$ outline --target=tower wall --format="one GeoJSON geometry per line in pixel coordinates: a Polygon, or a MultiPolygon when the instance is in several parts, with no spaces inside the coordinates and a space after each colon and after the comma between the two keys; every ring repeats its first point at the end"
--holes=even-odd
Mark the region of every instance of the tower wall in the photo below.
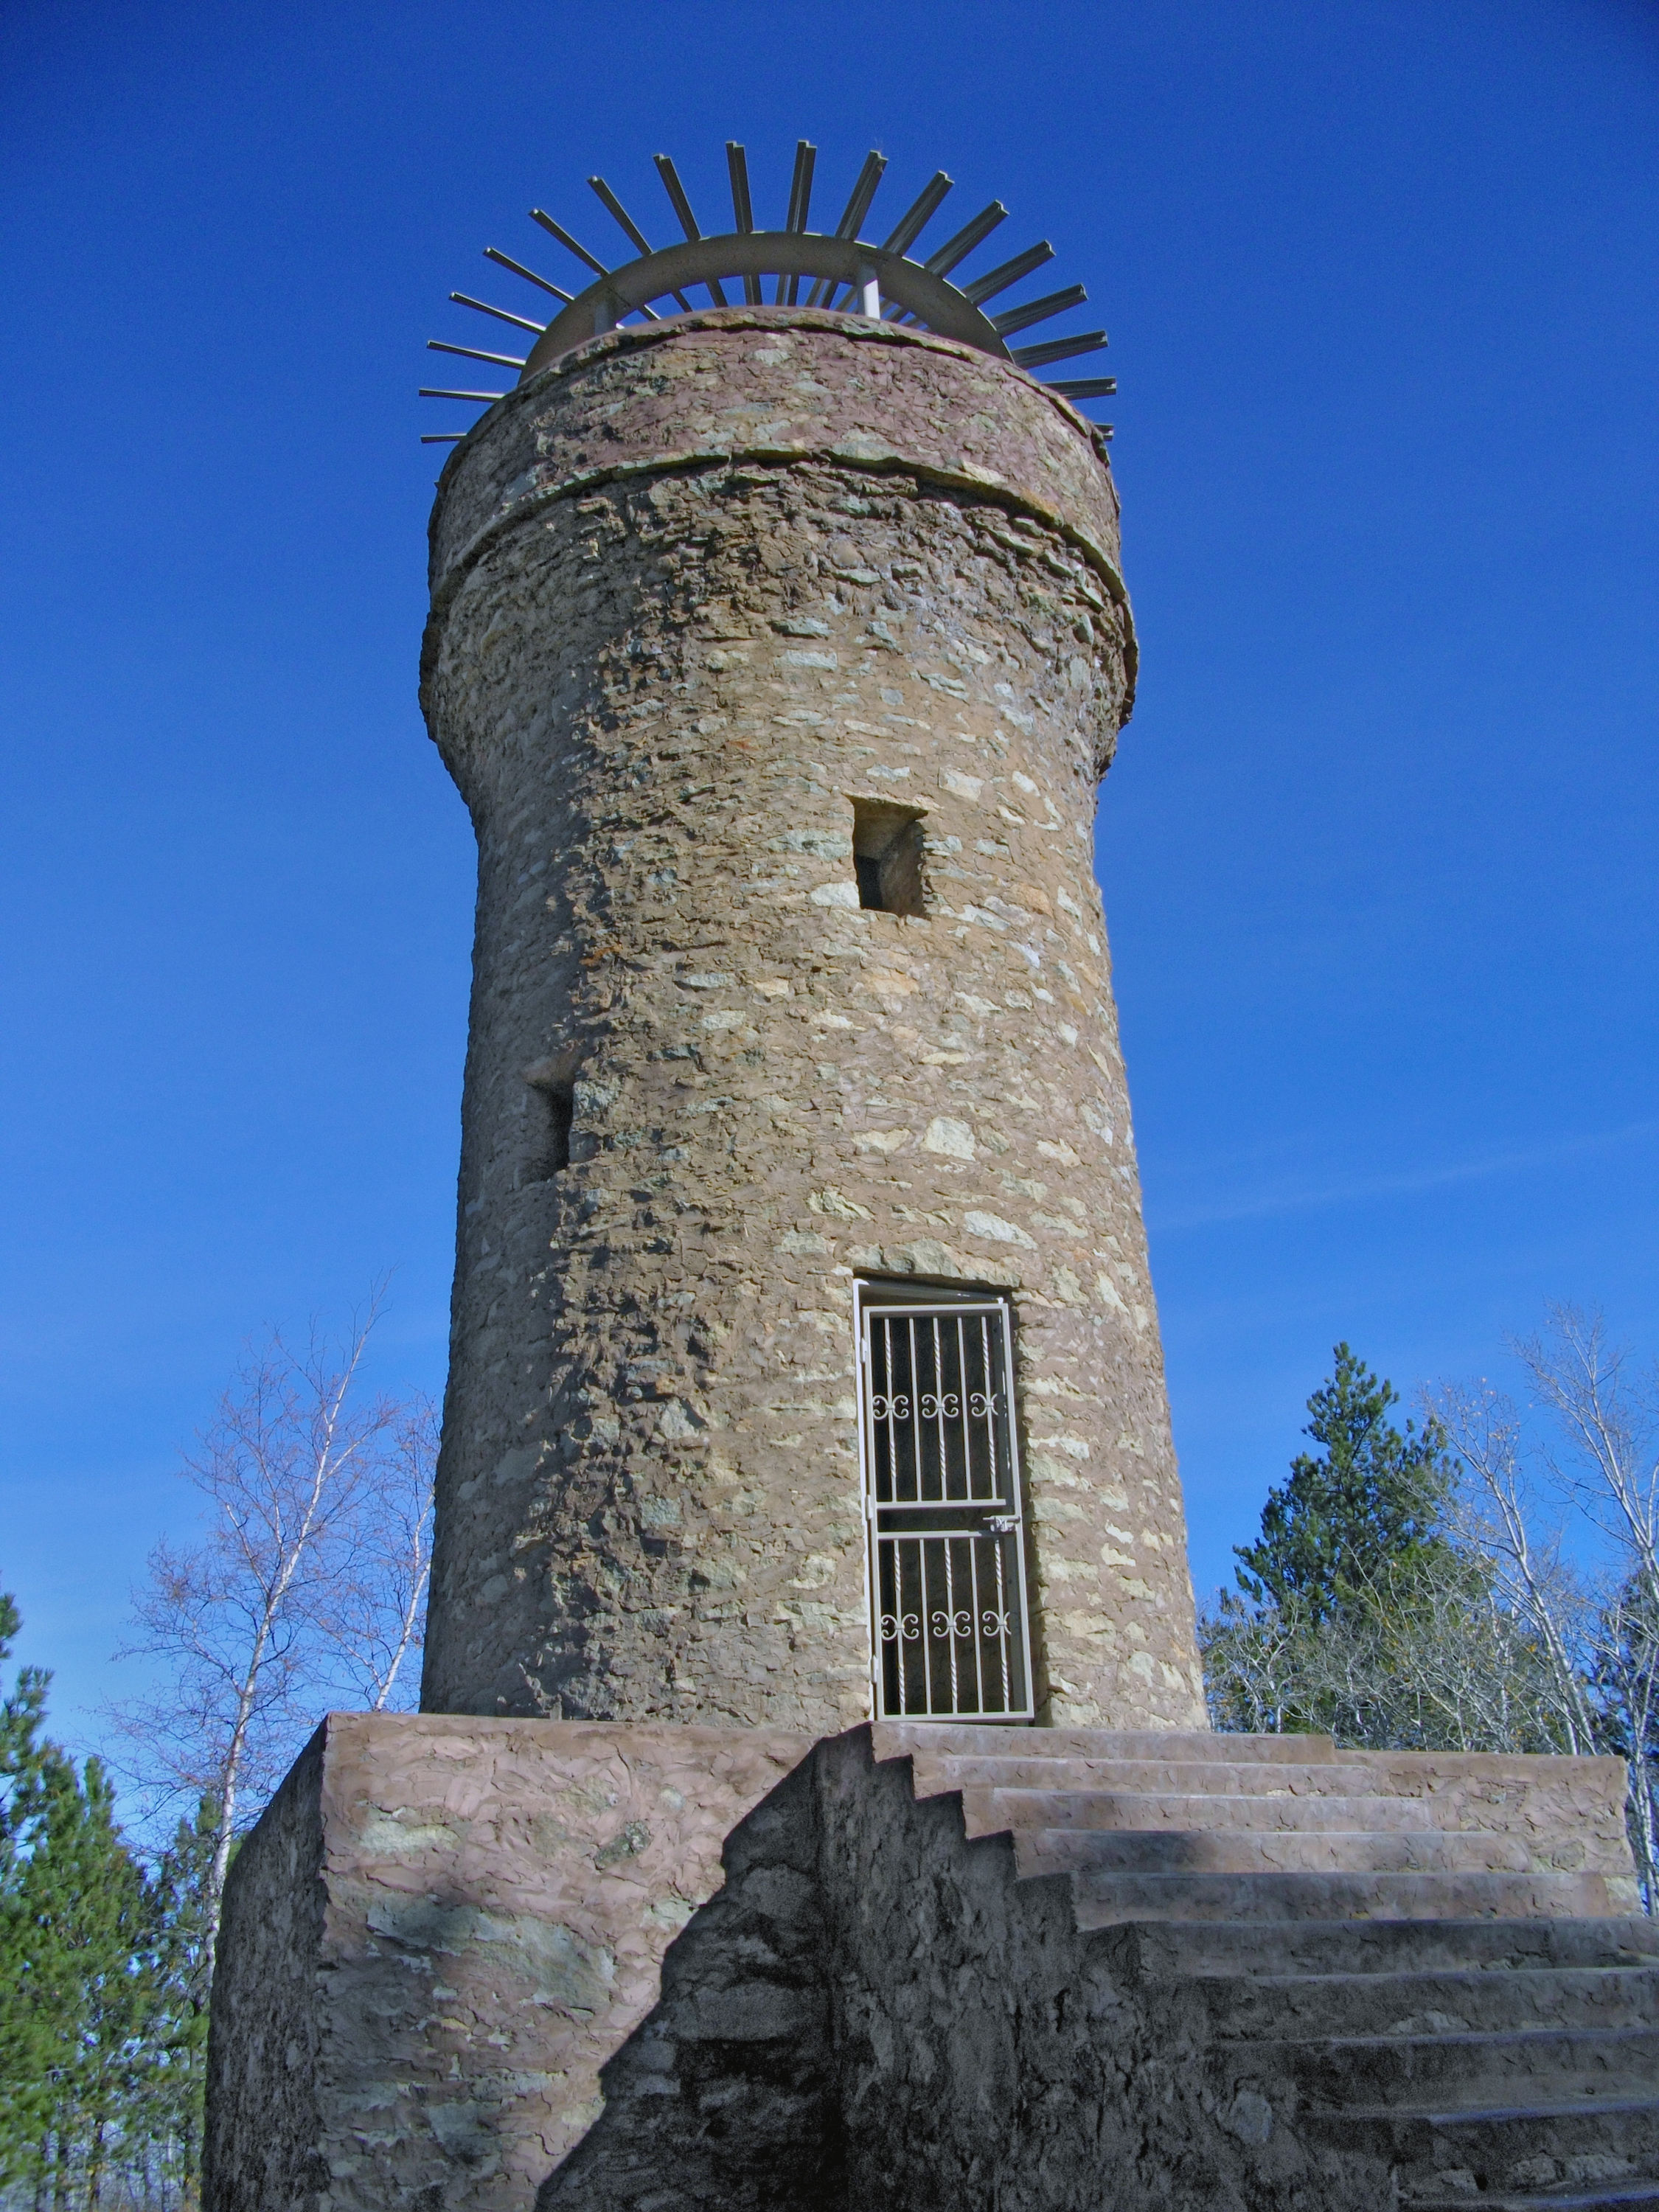
{"type": "Polygon", "coordinates": [[[1202,1717],[1184,1534],[1091,840],[1095,796],[1133,687],[1133,637],[1118,569],[1115,491],[1090,425],[1018,371],[951,342],[807,310],[728,310],[596,339],[502,401],[449,463],[436,507],[423,697],[431,730],[473,813],[481,855],[452,1346],[423,1698],[428,1711],[840,1728],[870,1711],[870,1626],[855,1411],[852,1285],[858,1274],[1006,1288],[1016,1301],[1018,1411],[1029,1500],[1035,1671],[1042,1717],[1073,1725],[1193,1724],[1202,1717]],[[919,818],[922,912],[861,909],[852,855],[855,801],[919,818]]]}

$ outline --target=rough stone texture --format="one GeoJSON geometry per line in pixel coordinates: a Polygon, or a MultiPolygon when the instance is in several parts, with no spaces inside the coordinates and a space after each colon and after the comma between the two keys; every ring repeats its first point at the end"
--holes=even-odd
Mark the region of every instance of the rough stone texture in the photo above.
{"type": "Polygon", "coordinates": [[[325,1882],[324,1731],[305,1750],[266,1808],[227,1887],[215,1969],[206,2098],[204,2200],[218,2212],[264,2212],[266,2207],[318,2203],[329,2179],[319,2105],[319,2055],[323,2021],[317,1971],[325,1941],[327,1893],[325,1882]]]}
{"type": "MultiPolygon", "coordinates": [[[[1383,1875],[1358,1911],[1385,1917],[1275,1924],[1272,1873],[1247,1886],[1194,1874],[1182,1904],[1167,1914],[1095,1913],[1087,1875],[1018,1881],[1024,1836],[966,1840],[956,1792],[913,1801],[901,1765],[877,1765],[861,1731],[817,1752],[823,1915],[834,1935],[835,2046],[843,2130],[835,2153],[860,2212],[976,2204],[1022,2212],[1096,2205],[1305,2212],[1384,2212],[1408,2197],[1426,2203],[1617,2177],[1617,2187],[1574,2203],[1631,2203],[1631,2178],[1658,2174],[1659,1941],[1650,1923],[1619,1917],[1632,1903],[1628,1846],[1602,1847],[1606,1876],[1542,1875],[1475,1904],[1456,1880],[1437,1875],[1439,1915],[1421,1926],[1393,1917],[1383,1875]],[[1224,1912],[1190,1911],[1194,1890],[1206,1878],[1229,1897],[1224,1912]],[[1540,1923],[1531,1914],[1589,1911],[1605,1918],[1540,1923]],[[1565,1989],[1564,1965],[1592,1969],[1565,1989]]],[[[1295,1747],[1271,1740],[1193,1738],[1163,1753],[1195,1782],[1210,1759],[1257,1765],[1264,1820],[1296,1817],[1295,1747]]],[[[1618,1761],[1515,1761],[1510,1780],[1554,1784],[1595,1827],[1621,1784],[1618,1761]]],[[[1051,1787],[1085,1755],[1103,1788],[1158,1752],[1145,1740],[1054,1747],[1051,1787]]],[[[959,1730],[958,1772],[994,1781],[1013,1762],[1005,1735],[959,1730]]],[[[876,1729],[875,1753],[940,1759],[933,1731],[876,1729]]],[[[1398,1757],[1372,1771],[1379,1795],[1413,1763],[1398,1757]]],[[[1447,1784],[1457,1761],[1422,1763],[1447,1784]]],[[[1052,1739],[1026,1737],[1031,1764],[1052,1739]]],[[[1490,1761],[1474,1784],[1501,1782],[1490,1761]]]]}
{"type": "Polygon", "coordinates": [[[870,1624],[855,1425],[850,1290],[856,1274],[992,1285],[1015,1294],[1040,1717],[1058,1723],[1189,1724],[1202,1717],[1183,1528],[1091,841],[1096,787],[1127,707],[1133,645],[1116,567],[1116,495],[1088,425],[1022,374],[961,346],[807,312],[728,312],[599,339],[494,408],[446,469],[434,522],[434,612],[424,663],[428,719],[478,828],[480,877],[452,1352],[423,1700],[427,1711],[773,1723],[820,1735],[870,1711],[870,1624]],[[916,918],[859,909],[850,855],[854,799],[897,801],[921,817],[926,905],[916,918]],[[564,1089],[574,1109],[570,1164],[555,1171],[549,1097],[564,1089]]]}
{"type": "MultiPolygon", "coordinates": [[[[486,417],[447,466],[431,523],[431,572],[434,605],[441,607],[488,541],[538,505],[628,477],[717,461],[816,459],[854,466],[861,475],[893,471],[976,499],[989,496],[1040,520],[1085,550],[1110,596],[1127,611],[1121,568],[1118,502],[1101,433],[1067,403],[1033,378],[970,349],[921,331],[868,326],[830,312],[744,308],[676,318],[663,325],[613,331],[525,382],[486,417]],[[811,351],[802,362],[799,340],[809,332],[811,351]],[[560,395],[556,414],[548,411],[549,392],[560,395]]],[[[1135,653],[1132,631],[1126,639],[1132,677],[1135,653]]]]}
{"type": "MultiPolygon", "coordinates": [[[[453,2212],[519,2209],[602,2110],[598,2070],[658,2002],[661,1958],[674,1936],[720,1886],[723,1840],[810,1749],[779,1730],[610,1727],[338,1714],[325,1722],[237,1856],[228,1890],[212,2016],[204,2201],[216,2212],[344,2212],[404,2204],[453,2212]]],[[[797,2088],[797,2104],[812,2105],[811,2076],[797,2088]]]]}
{"type": "Polygon", "coordinates": [[[537,2203],[546,2212],[919,2212],[981,2205],[1000,2211],[1392,2212],[1399,2203],[1624,2207],[1659,2198],[1659,1932],[1635,1917],[1617,1761],[1352,1756],[1322,1740],[867,1726],[816,1746],[768,1731],[357,1716],[329,1723],[242,1851],[228,1899],[236,1960],[215,1992],[207,2206],[341,2212],[408,2204],[443,2212],[537,2203]],[[1235,1838],[1349,1839],[1340,1864],[1285,1873],[1269,1850],[1243,1871],[1187,1855],[1148,1875],[1136,1853],[1213,1840],[1192,1808],[1227,1807],[1235,1838]],[[1461,1863],[1397,1870],[1400,1838],[1470,1844],[1461,1863]],[[1051,1870],[1056,1835],[1077,1846],[1065,1870],[1051,1870]]]}
{"type": "MultiPolygon", "coordinates": [[[[1629,1916],[1629,1850],[1606,1828],[1621,1781],[1614,1762],[1397,1760],[1369,1769],[1369,1819],[1403,1782],[1427,1826],[1477,1803],[1495,1827],[1532,1837],[1539,1856],[1595,1856],[1607,1873],[1497,1876],[1479,1899],[1464,1879],[1425,1874],[1433,1917],[1276,1918],[1271,1872],[1242,1886],[1203,1875],[1227,1896],[1226,1916],[1188,1910],[1090,1922],[1099,1904],[1082,1875],[1021,1878],[1028,1827],[973,1837],[963,1800],[1024,1760],[1054,1796],[1075,1783],[1109,1816],[1116,1783],[1159,1763],[1201,1798],[1212,1765],[1221,1798],[1253,1798],[1262,1834],[1297,1827],[1310,1769],[1345,1764],[1327,1742],[1035,1734],[1018,1753],[994,1730],[876,1728],[822,1744],[794,1778],[787,1833],[735,1837],[727,1858],[761,1977],[774,1950],[763,1881],[779,1863],[812,1869],[811,1909],[830,2000],[817,2180],[799,2152],[786,2178],[736,2155],[750,2112],[772,2108],[755,2046],[738,2066],[702,2025],[697,1998],[730,1945],[716,1910],[696,1916],[665,1960],[662,2003],[604,2072],[606,2112],[540,2193],[538,2212],[647,2212],[647,2208],[844,2208],[878,2212],[985,2206],[1004,2212],[1073,2212],[1109,2203],[1121,2212],[1385,2212],[1480,2201],[1613,2208],[1659,2197],[1658,1933],[1629,1916]],[[955,1761],[957,1786],[940,1782],[940,1760],[955,1761]]],[[[1388,1915],[1386,1873],[1358,1900],[1360,1911],[1388,1915]]]]}

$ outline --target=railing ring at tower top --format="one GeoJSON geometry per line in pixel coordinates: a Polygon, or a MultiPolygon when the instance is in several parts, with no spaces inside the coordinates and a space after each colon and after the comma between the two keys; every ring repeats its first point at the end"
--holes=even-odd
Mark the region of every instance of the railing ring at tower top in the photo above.
{"type": "Polygon", "coordinates": [[[628,313],[641,312],[695,285],[718,287],[723,279],[801,276],[849,287],[860,299],[843,301],[837,311],[878,318],[893,308],[935,335],[957,341],[1005,361],[1014,357],[993,320],[957,286],[902,254],[854,240],[799,231],[738,233],[698,238],[648,253],[601,276],[565,306],[537,341],[520,373],[521,384],[574,348],[615,326],[628,313]]]}
{"type": "MultiPolygon", "coordinates": [[[[592,275],[577,295],[494,246],[483,248],[485,257],[561,306],[552,323],[453,290],[452,302],[530,335],[534,343],[527,357],[440,338],[428,340],[428,350],[516,372],[519,383],[618,325],[635,330],[700,312],[689,295],[701,288],[714,311],[738,304],[725,287],[738,288],[744,307],[764,310],[763,277],[774,279],[773,307],[817,309],[868,325],[938,335],[1030,373],[1101,351],[1108,338],[1098,328],[1011,346],[1009,338],[1068,313],[1087,300],[1079,283],[988,313],[983,303],[1008,294],[1054,258],[1054,247],[1043,240],[981,274],[949,281],[981,249],[1008,214],[1000,201],[992,201],[930,255],[920,243],[953,185],[949,175],[937,171],[881,246],[860,237],[887,163],[878,150],[867,155],[833,234],[808,228],[817,149],[804,139],[798,144],[785,227],[756,230],[745,149],[735,140],[726,147],[735,228],[728,233],[703,234],[672,161],[664,154],[653,157],[685,240],[656,250],[602,176],[586,181],[635,251],[635,258],[611,268],[543,209],[531,209],[531,218],[592,275]]],[[[1073,405],[1114,393],[1114,378],[1042,378],[1042,387],[1073,405]]],[[[506,392],[422,386],[421,397],[489,408],[507,397],[506,392]]],[[[422,433],[422,444],[459,443],[467,430],[422,433]]],[[[1097,441],[1110,437],[1110,425],[1093,425],[1097,441]]]]}

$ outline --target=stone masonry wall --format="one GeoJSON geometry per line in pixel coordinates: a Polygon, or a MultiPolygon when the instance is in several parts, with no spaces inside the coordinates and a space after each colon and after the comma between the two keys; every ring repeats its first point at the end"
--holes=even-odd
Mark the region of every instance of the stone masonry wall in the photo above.
{"type": "Polygon", "coordinates": [[[1260,2164],[1219,2124],[1201,2067],[1212,2032],[1197,1996],[1143,1987],[1132,1929],[1078,1938],[1064,1878],[1016,1882],[1008,1838],[965,1843],[957,1799],[915,1800],[907,1759],[876,1763],[868,1728],[817,1746],[775,1730],[565,1723],[404,1715],[332,1715],[317,1734],[233,1866],[213,2010],[204,2199],[207,2212],[768,2212],[1092,2203],[1106,2173],[1121,2203],[1153,2212],[1179,2176],[1194,2202],[1242,2209],[1260,2164]]]}
{"type": "MultiPolygon", "coordinates": [[[[1652,1923],[1620,1917],[1633,1897],[1619,1762],[1439,1757],[1393,1761],[1375,1809],[1421,1791],[1421,1889],[1402,1897],[1393,1822],[1370,1834],[1377,1869],[1320,1899],[1317,1875],[1283,1875],[1274,1846],[1321,1835],[1309,1772],[1261,1740],[1178,1739],[1174,1770],[1214,1742],[1214,1813],[1240,1802],[1239,1753],[1262,1784],[1299,1775],[1278,1829],[1264,1796],[1255,1875],[1214,1874],[1211,1895],[1098,1918],[1119,1844],[1140,1865],[1150,1835],[1094,1830],[1077,1792],[1107,1811],[1125,1780],[1152,1781],[1147,1740],[866,1725],[814,1745],[775,1730],[382,1715],[331,1717],[244,1845],[233,1870],[212,2008],[205,2212],[920,2212],[964,2206],[1036,2212],[1109,2203],[1122,2212],[1380,2212],[1444,2171],[1437,2203],[1478,2191],[1476,2172],[1628,2182],[1659,2149],[1641,2094],[1652,2069],[1652,1923]],[[1026,1808],[992,1807],[983,1767],[1019,1745],[1026,1808]],[[996,1815],[1039,1824],[1069,1807],[1079,1823],[1069,1835],[967,1832],[996,1815]],[[1037,1872],[1051,1845],[1096,1838],[1094,1873],[1037,1872]]],[[[1205,1832],[1165,1832],[1175,1867],[1196,1868],[1237,1830],[1221,1819],[1205,1832]]]]}
{"type": "Polygon", "coordinates": [[[320,2154],[319,2051],[321,2027],[317,1972],[326,1917],[323,1786],[325,1731],[318,1732],[267,1806],[255,1834],[233,1866],[224,1900],[213,1979],[213,2030],[209,2044],[203,2200],[218,2212],[264,2212],[268,2206],[312,2204],[327,2187],[327,2164],[320,2154]],[[220,2027],[228,2019],[236,2024],[229,2042],[220,2027]]]}
{"type": "MultiPolygon", "coordinates": [[[[605,2109],[599,2072],[659,2002],[662,1957],[679,1929],[721,1888],[726,1837],[786,1781],[811,1746],[775,1730],[595,1727],[410,1716],[331,1715],[240,1852],[230,1875],[213,2002],[204,2203],[218,2212],[382,2212],[393,2204],[434,2212],[519,2212],[605,2109]]],[[[811,1947],[814,1963],[794,1972],[805,1994],[786,2019],[763,1988],[759,1997],[787,2044],[769,2102],[780,2142],[820,2142],[821,1948],[800,1895],[790,1891],[781,1948],[811,1947]]],[[[758,1967],[752,1942],[707,1978],[702,1996],[714,2029],[754,2004],[758,1967]]],[[[789,1850],[787,1798],[760,1828],[789,1850]]]]}
{"type": "Polygon", "coordinates": [[[1018,373],[965,349],[805,312],[732,313],[599,340],[501,402],[449,464],[434,518],[434,613],[424,665],[427,715],[478,828],[480,876],[451,1364],[423,1703],[428,1711],[769,1723],[819,1735],[870,1711],[870,1635],[850,1317],[855,1274],[991,1285],[1014,1293],[1042,1717],[1072,1724],[1193,1723],[1202,1716],[1182,1522],[1092,845],[1093,805],[1133,680],[1110,477],[1082,419],[1018,373]],[[916,917],[860,909],[852,866],[854,800],[896,802],[921,819],[925,907],[916,917]],[[571,1099],[570,1164],[559,1170],[553,1105],[571,1099]]]}

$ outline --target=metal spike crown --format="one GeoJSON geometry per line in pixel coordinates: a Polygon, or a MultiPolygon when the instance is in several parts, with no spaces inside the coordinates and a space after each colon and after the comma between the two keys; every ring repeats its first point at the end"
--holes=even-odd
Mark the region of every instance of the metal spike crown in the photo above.
{"type": "MultiPolygon", "coordinates": [[[[963,283],[950,280],[1005,219],[1008,210],[994,200],[923,260],[910,254],[953,186],[950,176],[937,172],[881,245],[860,237],[887,163],[885,155],[869,153],[832,234],[808,229],[817,149],[805,139],[798,143],[784,228],[769,231],[755,228],[745,149],[736,141],[726,144],[734,227],[730,232],[704,234],[671,157],[659,153],[653,161],[684,239],[654,249],[605,179],[593,175],[587,183],[635,251],[636,258],[610,267],[544,210],[532,210],[532,218],[593,277],[574,294],[492,246],[485,258],[561,304],[547,324],[456,291],[452,301],[534,336],[534,344],[523,356],[430,339],[429,349],[518,371],[520,383],[569,349],[611,328],[696,311],[693,292],[703,291],[714,307],[732,305],[728,285],[750,306],[766,305],[765,283],[772,283],[771,305],[808,306],[910,325],[954,338],[1030,372],[1099,350],[1108,343],[1104,331],[1091,331],[1011,348],[1008,337],[1082,305],[1087,290],[1078,283],[988,315],[984,303],[1008,291],[1054,257],[1046,240],[963,283]]],[[[1113,394],[1116,380],[1098,377],[1049,380],[1046,386],[1074,404],[1113,394]]],[[[423,387],[421,397],[489,405],[507,394],[423,387]]],[[[424,443],[455,443],[466,431],[426,434],[424,443]]]]}

